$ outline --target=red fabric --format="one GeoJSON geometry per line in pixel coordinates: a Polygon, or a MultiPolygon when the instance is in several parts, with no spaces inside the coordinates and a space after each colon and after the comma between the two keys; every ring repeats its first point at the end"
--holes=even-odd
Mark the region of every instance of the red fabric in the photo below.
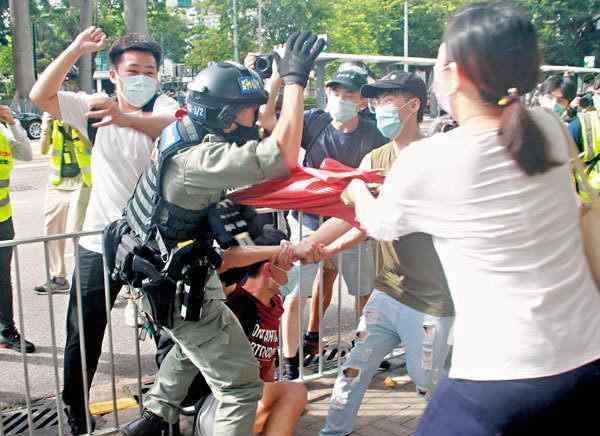
{"type": "Polygon", "coordinates": [[[290,176],[284,179],[273,179],[233,193],[228,196],[233,200],[245,205],[278,209],[291,209],[328,217],[338,217],[356,226],[354,209],[343,204],[340,195],[353,178],[357,178],[369,183],[383,183],[384,177],[379,174],[377,170],[361,170],[348,167],[332,159],[327,158],[323,162],[320,169],[305,167],[297,167],[293,169],[290,176]]]}

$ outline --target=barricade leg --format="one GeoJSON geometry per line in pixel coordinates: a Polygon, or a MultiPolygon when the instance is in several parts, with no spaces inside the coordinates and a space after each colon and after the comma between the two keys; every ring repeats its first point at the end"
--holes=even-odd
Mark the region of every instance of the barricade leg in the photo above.
{"type": "MultiPolygon", "coordinates": [[[[56,403],[58,423],[58,436],[64,436],[64,426],[62,409],[62,405],[60,397],[60,385],[56,339],[55,321],[54,316],[53,297],[52,292],[47,292],[49,313],[50,331],[52,350],[52,354],[54,371],[55,385],[56,403]]],[[[44,241],[44,246],[45,267],[47,282],[48,284],[51,280],[49,269],[49,252],[48,241],[44,241]]]]}

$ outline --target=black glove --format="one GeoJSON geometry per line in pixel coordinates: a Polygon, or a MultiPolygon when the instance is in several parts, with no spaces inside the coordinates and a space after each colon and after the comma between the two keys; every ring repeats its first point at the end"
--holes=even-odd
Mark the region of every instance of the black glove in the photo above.
{"type": "Polygon", "coordinates": [[[288,38],[283,58],[275,51],[274,58],[277,63],[277,68],[282,79],[286,85],[297,84],[306,87],[309,75],[316,59],[326,45],[324,39],[319,39],[314,35],[307,31],[301,33],[295,32],[288,38]]]}

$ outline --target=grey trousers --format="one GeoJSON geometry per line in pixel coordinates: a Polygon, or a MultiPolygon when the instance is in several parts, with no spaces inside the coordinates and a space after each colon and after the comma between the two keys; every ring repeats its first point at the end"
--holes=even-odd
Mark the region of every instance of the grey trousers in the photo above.
{"type": "Polygon", "coordinates": [[[179,414],[179,406],[186,396],[188,388],[200,370],[220,404],[216,412],[214,436],[247,436],[252,434],[257,405],[262,395],[262,382],[259,377],[259,366],[251,351],[249,343],[236,317],[221,300],[210,300],[205,303],[203,313],[199,321],[194,322],[183,321],[177,316],[172,330],[164,329],[171,337],[175,344],[163,361],[154,384],[144,401],[144,407],[171,423],[177,422],[179,414]]]}
{"type": "MultiPolygon", "coordinates": [[[[4,330],[14,328],[13,299],[11,279],[11,264],[13,249],[11,246],[4,248],[0,248],[0,337],[4,330]]],[[[0,223],[0,241],[9,240],[14,239],[14,231],[12,219],[10,218],[0,223]]]]}

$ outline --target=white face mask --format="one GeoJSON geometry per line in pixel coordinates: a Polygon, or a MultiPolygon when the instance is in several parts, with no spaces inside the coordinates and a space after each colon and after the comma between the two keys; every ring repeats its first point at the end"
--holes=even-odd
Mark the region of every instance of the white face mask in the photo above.
{"type": "MultiPolygon", "coordinates": [[[[452,119],[456,120],[456,118],[450,102],[450,94],[443,89],[442,81],[440,77],[442,69],[440,70],[435,70],[434,73],[433,83],[432,86],[435,97],[439,107],[449,114],[452,119]]],[[[449,68],[448,66],[443,68],[449,68]]]]}
{"type": "Polygon", "coordinates": [[[341,123],[345,123],[351,120],[358,115],[358,108],[356,104],[350,101],[341,98],[334,95],[331,95],[328,99],[326,110],[331,116],[334,120],[341,123]]]}
{"type": "Polygon", "coordinates": [[[121,91],[125,100],[131,105],[137,108],[141,108],[149,102],[156,93],[158,89],[158,83],[157,79],[143,75],[137,75],[133,76],[118,76],[121,84],[121,91]]]}

